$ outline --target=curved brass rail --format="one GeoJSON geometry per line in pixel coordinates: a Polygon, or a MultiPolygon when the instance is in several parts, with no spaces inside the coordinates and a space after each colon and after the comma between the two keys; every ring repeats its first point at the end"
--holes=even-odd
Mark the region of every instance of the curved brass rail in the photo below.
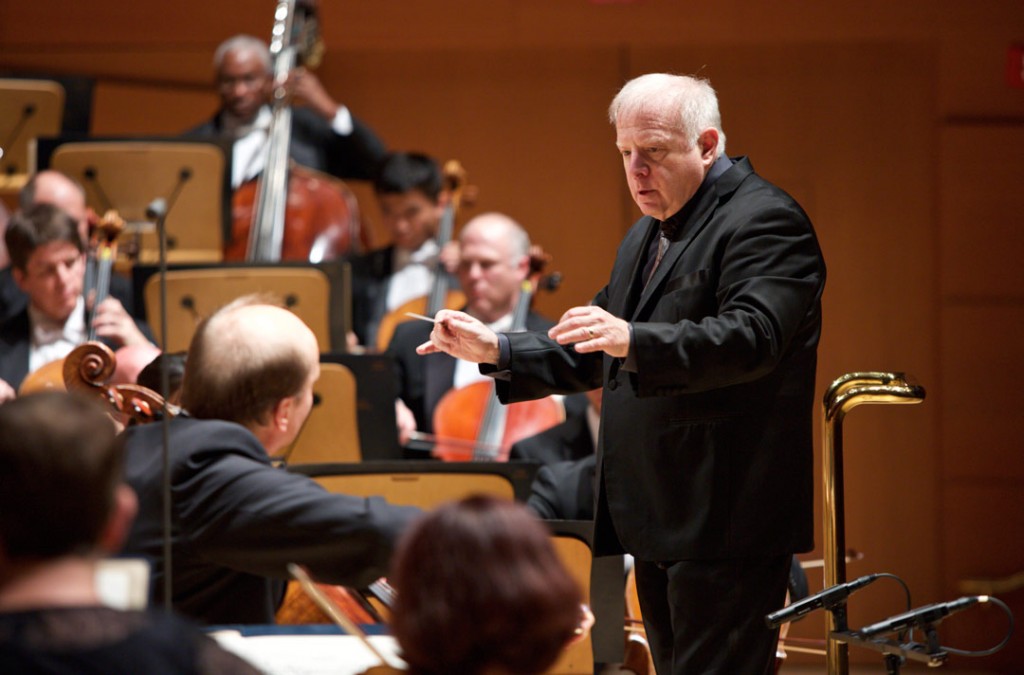
{"type": "MultiPolygon", "coordinates": [[[[838,378],[827,388],[823,401],[824,406],[822,444],[823,455],[824,539],[824,588],[846,582],[844,494],[843,485],[842,424],[847,412],[862,404],[915,404],[924,400],[925,392],[923,387],[909,382],[903,373],[869,371],[849,373],[838,378]]],[[[848,675],[848,645],[828,638],[826,648],[829,675],[848,675]]],[[[827,615],[827,636],[838,630],[846,630],[845,609],[840,607],[827,615]]]]}

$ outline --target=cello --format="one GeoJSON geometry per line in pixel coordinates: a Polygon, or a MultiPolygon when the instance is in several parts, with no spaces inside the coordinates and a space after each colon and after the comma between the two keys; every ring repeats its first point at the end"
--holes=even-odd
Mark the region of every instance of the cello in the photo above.
{"type": "Polygon", "coordinates": [[[274,66],[274,85],[271,101],[272,117],[267,138],[266,163],[261,175],[239,186],[232,198],[232,235],[224,248],[224,260],[268,263],[284,260],[326,261],[348,252],[357,252],[367,245],[366,234],[361,228],[357,202],[352,192],[339,180],[315,170],[290,164],[289,153],[292,125],[292,111],[286,84],[289,74],[299,65],[315,66],[322,50],[316,15],[310,3],[293,0],[278,0],[270,48],[274,66]]]}
{"type": "MultiPolygon", "coordinates": [[[[451,279],[439,257],[432,265],[433,283],[428,294],[408,301],[383,316],[378,327],[376,347],[379,352],[386,351],[397,324],[408,320],[409,313],[433,317],[440,309],[455,309],[465,305],[466,297],[460,290],[451,288],[451,279]]],[[[475,198],[475,191],[466,187],[466,172],[459,161],[452,159],[445,163],[443,170],[443,180],[449,197],[442,214],[436,238],[439,250],[443,250],[453,239],[455,218],[463,203],[470,204],[475,198]]]]}
{"type": "MultiPolygon", "coordinates": [[[[434,437],[433,456],[446,461],[507,461],[511,447],[515,442],[546,430],[565,420],[565,409],[560,399],[550,396],[530,401],[503,404],[498,400],[493,380],[486,380],[448,391],[437,404],[433,415],[434,437]]],[[[526,321],[535,292],[539,289],[554,290],[560,281],[560,276],[556,274],[545,277],[540,274],[548,258],[537,246],[531,250],[531,275],[523,282],[513,314],[511,333],[526,330],[526,321]]]]}

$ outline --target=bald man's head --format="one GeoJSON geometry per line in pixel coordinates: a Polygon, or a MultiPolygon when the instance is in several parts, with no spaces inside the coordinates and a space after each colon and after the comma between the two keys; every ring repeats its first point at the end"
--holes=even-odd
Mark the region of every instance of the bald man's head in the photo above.
{"type": "Polygon", "coordinates": [[[299,396],[312,378],[319,361],[319,350],[314,333],[296,316],[284,308],[262,303],[253,298],[242,298],[221,309],[200,324],[189,347],[181,398],[182,405],[196,418],[233,421],[248,427],[266,423],[275,405],[283,399],[299,396]]]}
{"type": "Polygon", "coordinates": [[[38,204],[49,204],[55,206],[65,212],[77,223],[79,234],[85,244],[89,239],[89,222],[86,195],[83,186],[60,171],[52,170],[45,170],[37,173],[28,181],[19,194],[19,207],[23,212],[38,204]]]}

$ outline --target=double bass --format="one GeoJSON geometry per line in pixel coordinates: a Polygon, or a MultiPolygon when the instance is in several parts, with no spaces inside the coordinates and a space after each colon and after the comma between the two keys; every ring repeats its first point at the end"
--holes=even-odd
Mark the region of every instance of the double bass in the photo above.
{"type": "Polygon", "coordinates": [[[339,180],[317,171],[290,163],[289,158],[292,124],[292,110],[286,83],[291,72],[299,65],[315,66],[322,50],[316,14],[311,3],[294,0],[279,0],[276,10],[270,50],[274,66],[274,84],[271,101],[272,117],[267,137],[266,164],[260,176],[239,186],[232,198],[232,236],[224,249],[224,260],[267,263],[285,260],[326,261],[348,252],[358,252],[368,243],[361,227],[357,202],[352,192],[339,180]]]}

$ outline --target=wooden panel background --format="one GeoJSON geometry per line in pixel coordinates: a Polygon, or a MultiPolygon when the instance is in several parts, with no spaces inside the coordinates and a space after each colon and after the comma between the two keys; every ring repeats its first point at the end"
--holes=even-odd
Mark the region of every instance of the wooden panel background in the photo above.
{"type": "MultiPolygon", "coordinates": [[[[320,75],[330,91],[376,128],[390,146],[462,159],[481,197],[470,213],[496,209],[518,217],[566,276],[562,290],[538,300],[549,316],[588,299],[605,279],[618,239],[636,214],[624,186],[604,108],[624,78],[652,69],[706,73],[720,92],[730,154],[748,154],[759,172],[795,194],[815,221],[829,268],[818,392],[835,377],[853,370],[896,370],[910,372],[929,392],[923,406],[863,407],[846,421],[848,543],[866,554],[848,573],[893,572],[907,579],[917,604],[958,597],[959,578],[1003,575],[1024,569],[1022,544],[1024,460],[1018,450],[1021,361],[1015,339],[1022,327],[1024,230],[1020,207],[1024,90],[1007,84],[1007,48],[1024,40],[1024,5],[1017,0],[918,0],[848,3],[736,0],[697,4],[657,0],[405,0],[321,2],[327,53],[320,75]]],[[[82,3],[0,1],[0,68],[97,77],[92,125],[94,134],[174,134],[194,125],[212,112],[210,57],[217,42],[238,31],[267,35],[273,0],[157,3],[99,0],[82,3]]],[[[979,648],[997,641],[1003,623],[990,612],[980,620],[958,617],[940,626],[945,645],[979,648]]],[[[901,610],[899,591],[878,582],[851,601],[852,624],[864,623],[901,610]]],[[[951,659],[955,665],[1011,673],[1024,661],[1024,639],[1018,633],[1009,649],[988,659],[951,659]]],[[[820,637],[823,624],[818,613],[792,628],[795,635],[820,637]]],[[[356,185],[366,212],[377,218],[366,185],[356,185]]],[[[1003,597],[1023,615],[1024,591],[1003,597]]],[[[853,661],[876,663],[875,654],[852,651],[853,661]]],[[[820,573],[811,573],[812,590],[821,586],[820,573]]],[[[794,654],[796,662],[821,662],[794,654]]]]}

